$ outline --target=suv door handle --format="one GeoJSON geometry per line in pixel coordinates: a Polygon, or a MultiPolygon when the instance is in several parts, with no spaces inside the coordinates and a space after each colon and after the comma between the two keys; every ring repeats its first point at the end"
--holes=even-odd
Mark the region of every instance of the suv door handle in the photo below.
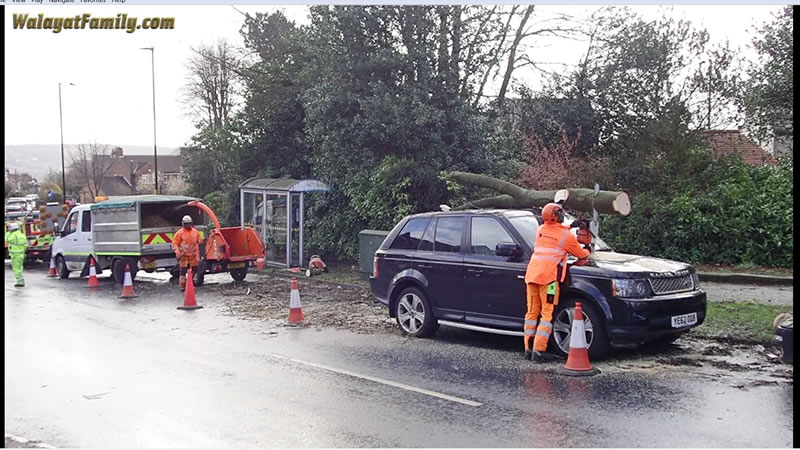
{"type": "Polygon", "coordinates": [[[434,267],[430,265],[420,264],[417,266],[420,268],[427,269],[431,269],[434,267]]]}
{"type": "Polygon", "coordinates": [[[483,270],[475,269],[467,269],[468,272],[474,274],[475,274],[476,277],[479,277],[483,272],[483,270]]]}
{"type": "Polygon", "coordinates": [[[523,275],[517,275],[517,278],[520,279],[524,280],[525,278],[525,276],[523,275]]]}

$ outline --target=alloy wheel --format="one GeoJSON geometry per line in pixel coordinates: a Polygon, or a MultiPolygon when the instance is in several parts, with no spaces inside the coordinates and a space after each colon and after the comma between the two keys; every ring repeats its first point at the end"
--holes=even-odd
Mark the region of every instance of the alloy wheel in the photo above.
{"type": "MultiPolygon", "coordinates": [[[[569,345],[571,336],[573,319],[575,311],[575,307],[570,307],[560,310],[554,321],[553,337],[557,346],[567,355],[569,351],[569,345]]],[[[587,347],[591,347],[593,336],[593,325],[585,310],[583,311],[584,319],[585,339],[587,347]]]]}
{"type": "Polygon", "coordinates": [[[423,301],[416,295],[412,293],[408,293],[399,300],[397,314],[401,328],[406,332],[412,334],[416,334],[422,326],[425,319],[426,312],[423,301]]]}

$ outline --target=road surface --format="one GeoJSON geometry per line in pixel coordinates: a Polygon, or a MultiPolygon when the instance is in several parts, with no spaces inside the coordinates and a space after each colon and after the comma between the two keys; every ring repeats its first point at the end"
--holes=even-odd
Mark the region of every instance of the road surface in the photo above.
{"type": "MultiPolygon", "coordinates": [[[[704,368],[637,365],[637,360],[595,364],[603,373],[592,378],[569,378],[554,374],[561,362],[538,366],[522,359],[517,339],[442,328],[435,339],[408,339],[396,334],[362,334],[323,328],[291,328],[269,321],[243,320],[225,313],[224,301],[199,287],[198,302],[206,308],[189,312],[176,310],[183,296],[175,285],[136,279],[137,300],[118,299],[119,287],[104,279],[96,292],[88,290],[85,279],[45,279],[44,271],[28,272],[25,289],[12,288],[10,266],[5,269],[5,432],[59,447],[660,447],[792,447],[793,384],[779,378],[738,386],[735,372],[721,376],[704,368]]],[[[229,282],[225,274],[208,277],[210,282],[229,282]]]]}

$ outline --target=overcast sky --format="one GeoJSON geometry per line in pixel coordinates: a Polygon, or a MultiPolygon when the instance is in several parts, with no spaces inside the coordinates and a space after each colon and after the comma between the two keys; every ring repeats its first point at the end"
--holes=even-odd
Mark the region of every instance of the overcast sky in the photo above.
{"type": "MultiPolygon", "coordinates": [[[[239,34],[243,18],[232,6],[70,6],[22,7],[6,6],[5,22],[5,145],[59,143],[58,83],[74,83],[78,86],[64,86],[62,91],[64,139],[67,144],[90,142],[118,145],[153,145],[153,129],[151,55],[139,47],[155,47],[156,114],[159,146],[178,147],[184,144],[195,131],[182,103],[182,88],[185,83],[185,66],[191,47],[225,38],[238,45],[243,42],[239,34]],[[44,30],[13,30],[13,13],[66,17],[89,12],[92,16],[115,17],[119,12],[138,17],[176,17],[175,30],[139,30],[130,34],[120,30],[66,30],[57,34],[44,30]]],[[[769,19],[779,6],[695,6],[673,6],[670,13],[707,28],[713,41],[728,40],[748,55],[753,53],[747,48],[752,38],[752,27],[769,19]]],[[[580,43],[562,43],[557,46],[536,49],[536,61],[575,63],[584,49],[580,43]]],[[[237,6],[238,10],[252,13],[282,9],[290,19],[307,23],[306,8],[301,6],[237,6]]],[[[536,8],[575,14],[586,14],[597,6],[542,6],[536,8]]],[[[653,18],[664,11],[657,6],[632,6],[634,10],[653,18]]]]}

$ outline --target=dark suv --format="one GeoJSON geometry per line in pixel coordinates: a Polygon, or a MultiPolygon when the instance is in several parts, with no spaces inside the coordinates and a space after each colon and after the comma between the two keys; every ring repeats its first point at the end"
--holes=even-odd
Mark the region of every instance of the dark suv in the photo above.
{"type": "MultiPolygon", "coordinates": [[[[371,290],[376,300],[386,305],[403,332],[420,337],[432,335],[440,324],[480,331],[521,336],[526,308],[526,291],[524,276],[540,221],[538,216],[528,210],[473,210],[417,214],[402,219],[389,234],[375,254],[373,275],[370,279],[371,290]]],[[[550,344],[552,350],[563,355],[567,354],[575,303],[580,301],[584,310],[586,338],[591,358],[603,358],[611,344],[628,345],[657,340],[670,343],[690,329],[703,323],[706,312],[706,293],[699,289],[697,276],[693,267],[685,263],[613,252],[601,239],[595,239],[595,251],[587,260],[569,259],[567,276],[561,287],[560,302],[554,314],[554,327],[550,344]]],[[[574,218],[566,216],[565,225],[571,223],[574,218]]]]}

